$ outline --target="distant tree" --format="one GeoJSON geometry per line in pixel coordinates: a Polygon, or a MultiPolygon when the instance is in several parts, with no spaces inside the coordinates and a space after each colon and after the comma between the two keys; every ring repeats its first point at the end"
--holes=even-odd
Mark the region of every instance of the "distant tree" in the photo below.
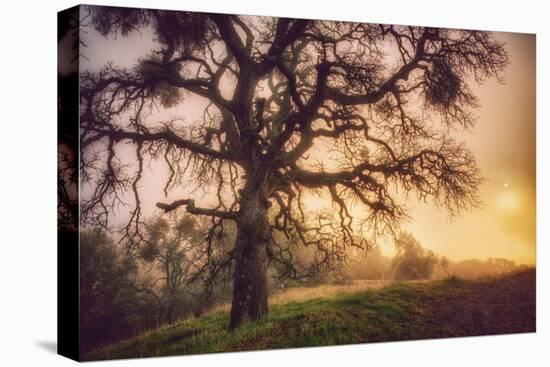
{"type": "Polygon", "coordinates": [[[447,257],[443,256],[442,256],[439,261],[439,264],[442,270],[445,274],[447,276],[449,276],[449,270],[450,262],[447,257]]]}
{"type": "Polygon", "coordinates": [[[131,326],[127,318],[132,316],[133,306],[137,301],[135,293],[130,284],[130,280],[136,270],[136,265],[129,257],[122,257],[117,254],[114,242],[102,229],[92,229],[80,233],[80,327],[81,349],[83,353],[92,348],[104,343],[112,342],[130,334],[135,327],[139,327],[139,323],[131,326]]]}
{"type": "Polygon", "coordinates": [[[468,259],[449,263],[449,273],[466,278],[477,278],[498,275],[529,268],[527,265],[517,265],[514,261],[502,258],[489,258],[484,260],[478,259],[468,259]]]}
{"type": "Polygon", "coordinates": [[[397,280],[411,280],[430,279],[439,261],[438,257],[430,250],[424,249],[420,243],[415,239],[413,235],[407,232],[401,232],[397,239],[395,244],[397,252],[392,261],[393,278],[397,280]]]}
{"type": "MultiPolygon", "coordinates": [[[[276,233],[295,240],[293,244],[317,249],[317,264],[333,260],[332,252],[341,253],[346,246],[363,246],[355,241],[349,202],[362,204],[367,218],[362,226],[375,233],[394,231],[406,215],[405,206],[394,197],[395,188],[416,194],[420,199],[431,199],[454,214],[478,204],[478,187],[482,181],[472,153],[448,134],[448,128],[471,128],[475,121],[473,110],[479,103],[469,84],[499,77],[509,60],[503,46],[487,32],[341,22],[114,8],[92,7],[92,24],[102,35],[117,34],[124,36],[135,30],[152,29],[158,42],[152,55],[144,55],[136,66],[116,67],[109,63],[96,73],[81,73],[81,176],[85,184],[93,187],[90,196],[83,198],[81,218],[86,223],[108,224],[112,208],[119,205],[124,192],[131,192],[133,208],[125,232],[127,242],[135,247],[143,243],[140,185],[144,166],[153,161],[164,162],[169,171],[164,189],[170,191],[185,181],[188,186],[214,185],[216,189],[208,207],[199,207],[191,196],[156,206],[168,212],[184,206],[189,214],[210,217],[212,239],[232,221],[236,226],[236,240],[223,265],[234,270],[230,329],[248,320],[257,320],[268,312],[267,277],[268,262],[277,262],[295,273],[286,243],[277,243],[276,233]],[[202,120],[192,123],[181,120],[153,121],[147,115],[152,106],[174,107],[191,94],[208,101],[202,120]],[[326,192],[332,200],[338,220],[306,220],[312,215],[304,209],[304,193],[315,190],[326,192]],[[136,159],[135,165],[119,162],[119,147],[133,148],[136,159]],[[332,155],[323,162],[314,162],[314,151],[324,143],[332,155]]],[[[208,254],[214,247],[208,240],[204,245],[208,254]]]]}
{"type": "Polygon", "coordinates": [[[189,313],[193,311],[189,306],[197,303],[198,293],[191,283],[196,279],[202,255],[202,244],[204,233],[200,231],[199,224],[196,219],[188,215],[182,216],[172,215],[166,216],[159,216],[152,219],[146,226],[145,243],[140,249],[139,256],[145,263],[146,280],[136,284],[136,290],[145,292],[152,296],[158,304],[160,313],[159,321],[171,323],[185,312],[189,313]]]}
{"type": "Polygon", "coordinates": [[[385,279],[391,275],[391,259],[387,256],[383,255],[380,247],[371,243],[367,249],[360,249],[358,250],[354,248],[352,252],[349,256],[349,263],[346,268],[346,270],[353,279],[385,279]]]}

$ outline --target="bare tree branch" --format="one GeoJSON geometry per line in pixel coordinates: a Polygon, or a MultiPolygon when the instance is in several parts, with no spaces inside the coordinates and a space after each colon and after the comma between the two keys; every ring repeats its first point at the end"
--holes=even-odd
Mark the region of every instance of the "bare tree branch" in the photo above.
{"type": "Polygon", "coordinates": [[[195,206],[194,200],[190,199],[182,199],[173,202],[169,204],[163,203],[158,203],[155,205],[166,212],[169,212],[176,209],[181,206],[186,206],[187,211],[191,214],[199,215],[212,216],[218,217],[226,219],[234,219],[237,213],[235,212],[229,212],[212,209],[202,208],[195,206]]]}

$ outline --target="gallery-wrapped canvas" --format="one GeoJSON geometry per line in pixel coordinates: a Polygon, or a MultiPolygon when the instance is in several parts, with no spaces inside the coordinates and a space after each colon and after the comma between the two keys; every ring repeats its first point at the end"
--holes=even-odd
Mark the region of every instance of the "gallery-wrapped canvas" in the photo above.
{"type": "Polygon", "coordinates": [[[59,353],[79,361],[397,341],[449,337],[535,332],[535,35],[369,23],[81,5],[58,14],[58,291],[59,353]]]}

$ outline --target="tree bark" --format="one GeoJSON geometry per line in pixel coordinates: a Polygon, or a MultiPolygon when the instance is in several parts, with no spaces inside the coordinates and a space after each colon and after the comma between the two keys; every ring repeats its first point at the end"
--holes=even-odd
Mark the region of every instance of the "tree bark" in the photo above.
{"type": "Polygon", "coordinates": [[[235,263],[232,307],[229,327],[232,331],[244,322],[258,320],[268,313],[267,268],[267,248],[270,235],[267,215],[268,203],[265,190],[259,189],[244,192],[240,203],[241,207],[237,220],[237,237],[235,247],[235,263]]]}

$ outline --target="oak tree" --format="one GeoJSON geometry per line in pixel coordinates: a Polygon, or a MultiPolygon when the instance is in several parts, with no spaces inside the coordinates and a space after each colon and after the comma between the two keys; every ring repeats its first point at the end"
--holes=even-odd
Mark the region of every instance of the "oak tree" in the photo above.
{"type": "Polygon", "coordinates": [[[472,86],[489,78],[500,78],[509,60],[503,45],[488,32],[314,20],[92,7],[91,25],[102,34],[124,36],[134,31],[152,31],[157,42],[152,54],[145,54],[134,66],[118,67],[108,63],[98,72],[82,72],[80,98],[81,144],[81,180],[92,188],[82,200],[81,217],[84,223],[108,225],[114,209],[129,191],[130,218],[123,231],[129,246],[141,246],[142,200],[140,186],[145,166],[153,162],[164,165],[169,172],[163,186],[167,195],[182,185],[215,187],[208,205],[197,205],[198,198],[191,196],[156,204],[166,213],[181,208],[193,215],[211,217],[211,224],[203,251],[213,259],[203,261],[200,268],[214,276],[223,269],[233,268],[233,295],[230,329],[268,313],[267,274],[269,264],[275,264],[289,276],[297,276],[298,270],[293,257],[293,245],[315,249],[313,267],[327,266],[341,259],[347,246],[362,246],[355,232],[359,226],[375,232],[394,231],[406,216],[404,192],[416,195],[422,200],[430,200],[455,214],[479,204],[478,190],[482,180],[472,152],[448,132],[473,128],[478,101],[472,86]],[[148,112],[154,106],[165,108],[177,106],[196,95],[207,102],[202,118],[194,123],[177,118],[157,122],[148,112]],[[313,217],[306,207],[307,193],[313,191],[326,194],[334,204],[336,219],[329,214],[313,217]],[[215,241],[231,223],[237,228],[233,247],[220,255],[215,241]],[[135,164],[129,166],[120,161],[121,150],[130,147],[134,150],[135,164]],[[365,217],[358,223],[350,208],[351,203],[361,206],[365,217]]]}

